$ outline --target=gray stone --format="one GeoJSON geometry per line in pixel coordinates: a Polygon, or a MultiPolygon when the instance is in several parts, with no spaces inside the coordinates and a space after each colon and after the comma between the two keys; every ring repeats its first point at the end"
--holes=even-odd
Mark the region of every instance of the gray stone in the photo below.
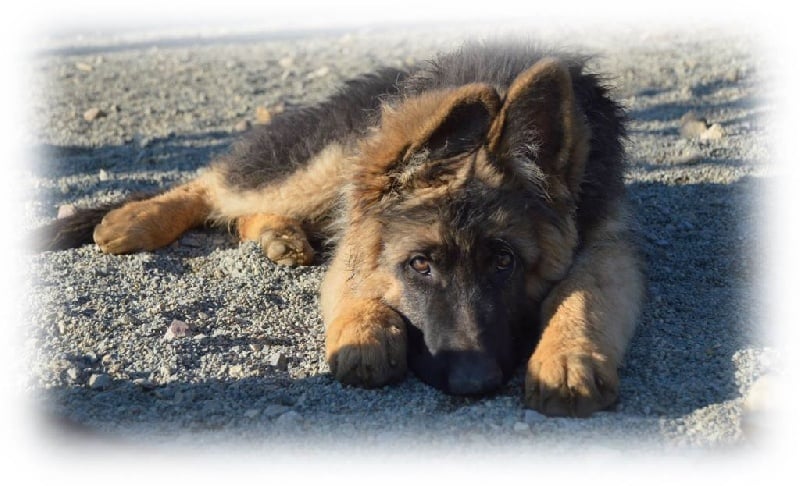
{"type": "Polygon", "coordinates": [[[280,370],[287,370],[287,359],[284,353],[276,351],[271,353],[267,357],[267,365],[274,367],[280,370]]]}
{"type": "Polygon", "coordinates": [[[192,333],[192,330],[190,325],[180,320],[175,319],[171,323],[168,328],[164,336],[164,340],[171,341],[178,338],[191,337],[192,333]]]}
{"type": "Polygon", "coordinates": [[[278,416],[275,420],[275,425],[279,427],[286,428],[295,428],[299,426],[303,423],[303,418],[301,414],[293,410],[290,410],[278,416]]]}
{"type": "Polygon", "coordinates": [[[530,432],[530,427],[527,423],[519,421],[518,421],[514,423],[513,428],[514,432],[519,433],[526,433],[530,432]]]}
{"type": "Polygon", "coordinates": [[[280,404],[268,404],[262,411],[262,415],[267,418],[272,418],[277,417],[292,409],[291,407],[280,404]]]}
{"type": "Polygon", "coordinates": [[[111,385],[112,381],[110,377],[106,374],[92,374],[86,384],[92,389],[98,390],[102,390],[107,388],[111,385]]]}
{"type": "Polygon", "coordinates": [[[529,424],[533,424],[547,420],[546,416],[536,411],[528,409],[524,413],[524,421],[529,424]]]}

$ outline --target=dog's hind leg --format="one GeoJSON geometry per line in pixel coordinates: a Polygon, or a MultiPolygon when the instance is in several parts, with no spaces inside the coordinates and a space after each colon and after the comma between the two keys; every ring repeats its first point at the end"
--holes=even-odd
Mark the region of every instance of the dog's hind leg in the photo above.
{"type": "Polygon", "coordinates": [[[267,257],[277,263],[287,265],[310,265],[314,258],[314,251],[309,243],[306,230],[323,233],[336,205],[347,177],[346,173],[349,150],[342,143],[332,142],[311,158],[300,168],[277,182],[265,184],[259,188],[244,189],[231,183],[225,172],[226,167],[212,174],[213,188],[211,199],[213,206],[211,219],[224,222],[235,221],[240,238],[244,241],[255,241],[260,243],[267,257]]]}
{"type": "Polygon", "coordinates": [[[238,234],[243,241],[256,241],[261,245],[267,257],[275,263],[292,266],[299,265],[310,265],[313,261],[315,253],[309,242],[305,232],[298,221],[293,219],[275,214],[261,213],[242,217],[237,219],[238,234]]]}
{"type": "Polygon", "coordinates": [[[122,254],[145,250],[153,250],[170,244],[188,229],[203,224],[209,216],[211,210],[207,178],[200,177],[192,181],[174,188],[166,192],[148,199],[130,202],[106,214],[94,230],[93,238],[103,252],[113,254],[122,254]]]}

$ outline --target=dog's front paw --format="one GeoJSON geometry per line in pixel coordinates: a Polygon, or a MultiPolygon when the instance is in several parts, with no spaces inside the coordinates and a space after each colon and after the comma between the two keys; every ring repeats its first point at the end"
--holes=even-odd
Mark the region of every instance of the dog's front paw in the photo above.
{"type": "Polygon", "coordinates": [[[607,408],[616,401],[618,394],[618,377],[616,366],[600,354],[579,349],[553,352],[535,352],[528,363],[525,382],[525,405],[549,416],[589,417],[593,412],[607,408]]]}
{"type": "Polygon", "coordinates": [[[326,338],[326,356],[332,374],[338,381],[347,384],[371,388],[402,380],[405,376],[407,368],[406,353],[406,333],[404,321],[395,311],[378,302],[366,301],[350,307],[328,326],[326,338]]]}

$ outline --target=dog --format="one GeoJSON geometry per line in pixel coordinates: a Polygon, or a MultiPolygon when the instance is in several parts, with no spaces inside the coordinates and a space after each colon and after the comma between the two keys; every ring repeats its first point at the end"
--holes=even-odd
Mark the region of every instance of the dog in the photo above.
{"type": "Polygon", "coordinates": [[[471,43],[408,70],[387,68],[350,80],[324,102],[284,112],[267,125],[254,127],[195,179],[149,198],[134,198],[116,206],[84,210],[47,228],[49,250],[94,242],[107,254],[155,250],[173,242],[188,229],[205,224],[233,225],[242,240],[259,242],[269,260],[281,265],[309,265],[315,261],[317,237],[328,238],[334,249],[321,288],[321,312],[326,328],[326,356],[333,377],[346,384],[375,388],[404,379],[410,368],[423,382],[454,395],[483,395],[497,390],[525,362],[524,405],[547,415],[584,417],[613,405],[618,398],[618,370],[635,327],[644,297],[644,267],[632,234],[624,183],[625,113],[599,75],[587,71],[586,58],[519,43],[471,43]]]}

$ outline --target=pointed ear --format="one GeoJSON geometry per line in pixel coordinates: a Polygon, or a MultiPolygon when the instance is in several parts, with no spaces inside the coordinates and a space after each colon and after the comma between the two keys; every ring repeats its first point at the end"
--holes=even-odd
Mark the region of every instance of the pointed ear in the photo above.
{"type": "Polygon", "coordinates": [[[405,99],[395,105],[386,104],[383,108],[380,126],[373,136],[364,138],[359,145],[358,170],[354,171],[351,195],[353,207],[365,212],[389,195],[400,195],[411,183],[431,184],[441,180],[453,171],[448,159],[485,145],[487,134],[501,106],[500,96],[494,88],[486,84],[474,83],[452,89],[432,90],[405,99]]]}
{"type": "Polygon", "coordinates": [[[557,59],[546,58],[538,62],[517,76],[510,87],[503,105],[491,128],[488,138],[488,146],[495,159],[505,164],[510,164],[511,169],[530,181],[540,185],[544,182],[548,188],[557,192],[567,191],[576,194],[582,177],[586,157],[588,153],[589,130],[582,118],[578,113],[569,69],[557,59]],[[562,188],[552,187],[554,178],[562,183],[562,188]],[[541,181],[542,175],[546,176],[547,181],[541,181]]]}
{"type": "Polygon", "coordinates": [[[466,152],[483,145],[490,127],[500,108],[500,97],[494,88],[485,84],[476,83],[463,86],[450,92],[435,94],[435,106],[420,123],[419,127],[410,144],[407,156],[426,149],[429,159],[439,159],[466,152]]]}

